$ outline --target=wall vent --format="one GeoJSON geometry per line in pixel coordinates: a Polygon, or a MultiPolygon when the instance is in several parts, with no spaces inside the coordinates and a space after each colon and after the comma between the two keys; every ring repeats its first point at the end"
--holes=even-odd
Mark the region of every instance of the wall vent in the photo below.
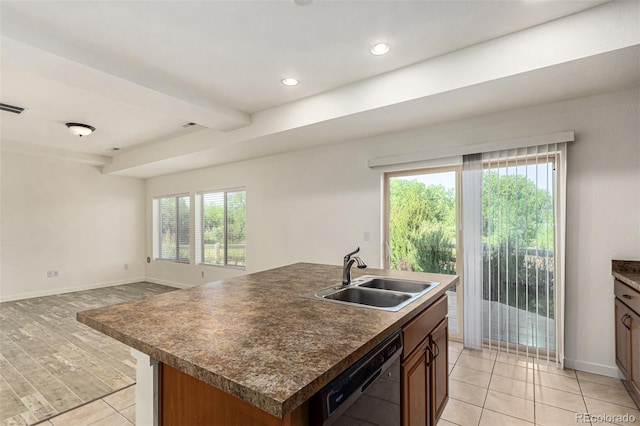
{"type": "Polygon", "coordinates": [[[24,108],[19,107],[2,103],[0,103],[0,110],[6,111],[18,114],[22,113],[24,110],[24,108]]]}

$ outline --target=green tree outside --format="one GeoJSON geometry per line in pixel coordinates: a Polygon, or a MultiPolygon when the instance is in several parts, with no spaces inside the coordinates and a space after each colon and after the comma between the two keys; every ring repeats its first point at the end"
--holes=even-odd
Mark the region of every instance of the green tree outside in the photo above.
{"type": "Polygon", "coordinates": [[[227,252],[227,265],[241,266],[245,264],[245,253],[246,235],[245,231],[246,221],[246,191],[240,191],[226,193],[227,209],[227,237],[225,242],[225,223],[224,196],[212,197],[205,202],[203,208],[203,234],[205,249],[204,253],[205,263],[218,264],[225,264],[224,253],[227,252]]]}
{"type": "Polygon", "coordinates": [[[389,216],[390,254],[390,266],[395,269],[455,274],[455,266],[456,217],[455,202],[455,194],[453,189],[447,189],[441,185],[427,185],[414,179],[410,180],[399,178],[391,178],[390,183],[390,212],[389,216]]]}

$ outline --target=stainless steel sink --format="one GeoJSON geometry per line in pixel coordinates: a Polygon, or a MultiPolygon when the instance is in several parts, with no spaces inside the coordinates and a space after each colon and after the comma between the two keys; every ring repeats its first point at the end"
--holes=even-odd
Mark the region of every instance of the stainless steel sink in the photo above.
{"type": "Polygon", "coordinates": [[[382,308],[391,308],[399,305],[412,297],[410,294],[393,292],[373,291],[357,287],[349,287],[325,296],[326,299],[371,306],[382,308]]]}
{"type": "Polygon", "coordinates": [[[360,285],[357,280],[355,284],[360,287],[387,290],[410,293],[420,293],[434,286],[435,284],[431,282],[426,282],[406,281],[394,279],[380,278],[374,278],[370,280],[367,280],[360,285]]]}
{"type": "Polygon", "coordinates": [[[435,287],[439,283],[431,282],[408,281],[399,279],[373,276],[364,276],[356,279],[346,286],[338,284],[303,295],[303,297],[337,303],[347,304],[390,311],[398,311],[435,287]]]}

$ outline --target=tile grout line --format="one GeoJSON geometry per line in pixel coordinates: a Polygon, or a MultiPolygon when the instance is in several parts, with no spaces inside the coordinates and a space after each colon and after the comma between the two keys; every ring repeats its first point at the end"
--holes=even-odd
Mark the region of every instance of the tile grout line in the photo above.
{"type": "MultiPolygon", "coordinates": [[[[125,390],[131,387],[136,385],[135,381],[134,383],[119,390],[115,391],[112,393],[101,397],[107,405],[108,405],[118,412],[120,412],[120,410],[119,410],[107,401],[104,399],[114,394],[125,390]]],[[[134,397],[134,402],[130,405],[126,407],[123,408],[123,410],[135,404],[135,399],[134,397]]]]}
{"type": "MultiPolygon", "coordinates": [[[[587,413],[589,413],[589,409],[586,402],[585,396],[583,392],[581,383],[578,377],[576,372],[576,379],[578,383],[578,386],[580,390],[580,395],[581,395],[584,406],[587,413]]],[[[592,421],[590,419],[589,424],[592,425],[593,425],[592,421]]]]}

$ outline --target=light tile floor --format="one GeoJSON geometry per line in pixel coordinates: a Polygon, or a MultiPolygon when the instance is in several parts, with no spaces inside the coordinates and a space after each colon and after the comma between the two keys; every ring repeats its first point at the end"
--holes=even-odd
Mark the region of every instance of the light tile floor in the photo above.
{"type": "Polygon", "coordinates": [[[437,426],[461,425],[486,426],[538,425],[549,426],[604,424],[640,424],[640,412],[621,381],[613,378],[568,369],[560,370],[545,361],[536,361],[531,358],[490,350],[476,351],[464,349],[460,343],[451,342],[449,349],[450,399],[437,426]],[[591,415],[595,421],[587,420],[587,413],[591,415]]]}
{"type": "MultiPolygon", "coordinates": [[[[479,351],[463,350],[462,345],[451,341],[449,350],[450,372],[450,398],[438,426],[462,425],[487,426],[523,426],[542,425],[546,426],[585,425],[607,423],[602,421],[594,422],[577,418],[575,414],[608,415],[609,424],[640,424],[640,413],[620,380],[573,370],[560,370],[546,363],[493,351],[479,351]],[[624,422],[625,416],[633,416],[636,420],[624,422]]],[[[42,423],[46,426],[98,426],[102,425],[131,426],[135,423],[135,385],[42,423]]]]}
{"type": "Polygon", "coordinates": [[[177,289],[170,287],[143,282],[138,283],[0,303],[0,425],[19,425],[32,424],[95,400],[134,383],[135,379],[135,362],[127,346],[76,321],[76,312],[140,298],[177,289]]]}

